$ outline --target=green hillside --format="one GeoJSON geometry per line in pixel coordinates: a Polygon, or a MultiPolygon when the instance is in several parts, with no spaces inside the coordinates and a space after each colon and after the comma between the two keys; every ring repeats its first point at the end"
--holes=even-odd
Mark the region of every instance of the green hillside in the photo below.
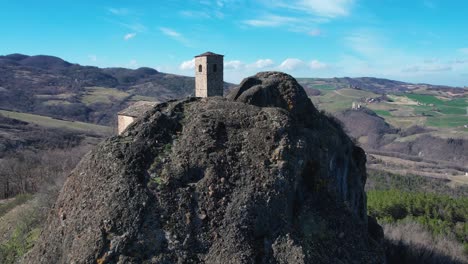
{"type": "Polygon", "coordinates": [[[30,123],[36,124],[44,127],[57,128],[64,128],[86,132],[92,132],[105,134],[113,132],[111,127],[98,125],[87,123],[75,121],[71,121],[61,120],[45,116],[37,115],[33,114],[16,112],[3,110],[0,110],[0,114],[6,117],[15,119],[30,123]]]}
{"type": "MultiPolygon", "coordinates": [[[[468,91],[459,89],[466,92],[453,95],[445,90],[435,91],[424,86],[412,89],[408,89],[403,92],[394,92],[391,88],[383,99],[382,94],[375,88],[376,92],[371,91],[371,88],[362,89],[358,85],[354,86],[338,78],[333,79],[298,79],[303,86],[320,90],[321,94],[318,96],[312,96],[311,99],[316,106],[320,109],[332,113],[352,108],[353,101],[354,102],[372,110],[388,122],[396,127],[404,128],[416,125],[430,127],[438,129],[453,129],[457,131],[468,131],[464,126],[468,124],[468,91]]],[[[378,83],[374,83],[372,87],[379,87],[378,83]]]]}

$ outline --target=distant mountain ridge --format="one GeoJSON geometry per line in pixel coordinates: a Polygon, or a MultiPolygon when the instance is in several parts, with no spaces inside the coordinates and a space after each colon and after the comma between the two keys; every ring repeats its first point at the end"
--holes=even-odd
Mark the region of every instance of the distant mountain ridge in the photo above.
{"type": "MultiPolygon", "coordinates": [[[[0,108],[3,109],[45,115],[53,117],[99,124],[104,125],[112,125],[115,121],[115,114],[133,102],[141,100],[163,101],[186,97],[193,94],[195,78],[171,74],[161,73],[154,69],[144,67],[136,69],[116,68],[101,68],[70,63],[58,57],[42,55],[32,56],[20,54],[0,55],[0,108]]],[[[441,89],[454,95],[467,93],[468,89],[430,85],[415,85],[397,81],[367,77],[359,78],[344,78],[303,78],[298,80],[310,97],[321,93],[315,88],[326,85],[332,89],[352,88],[370,91],[382,94],[389,93],[399,93],[419,88],[423,86],[429,89],[441,89]]],[[[225,83],[225,90],[234,85],[225,83]]]]}
{"type": "Polygon", "coordinates": [[[123,68],[101,68],[70,63],[57,57],[41,55],[35,56],[30,56],[19,54],[0,56],[0,108],[24,112],[35,113],[62,118],[108,125],[112,122],[115,113],[125,107],[133,100],[155,100],[162,101],[189,96],[193,93],[194,82],[192,77],[188,77],[162,73],[150,68],[127,69],[123,68]],[[89,95],[99,99],[95,101],[86,101],[89,95]],[[106,90],[101,88],[111,88],[106,90]]]}
{"type": "Polygon", "coordinates": [[[441,91],[453,93],[454,95],[468,92],[468,88],[454,87],[441,85],[423,84],[425,83],[418,84],[372,77],[359,77],[355,78],[345,77],[340,78],[337,77],[333,78],[298,78],[299,83],[304,86],[304,88],[314,89],[315,87],[328,86],[337,89],[349,88],[365,90],[368,91],[381,94],[395,93],[399,93],[411,91],[419,89],[425,89],[437,91],[441,91]]]}

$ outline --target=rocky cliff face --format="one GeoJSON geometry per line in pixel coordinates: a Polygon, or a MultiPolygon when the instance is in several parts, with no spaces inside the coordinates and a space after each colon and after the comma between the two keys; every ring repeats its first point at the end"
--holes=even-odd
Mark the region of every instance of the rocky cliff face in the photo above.
{"type": "Polygon", "coordinates": [[[86,156],[69,177],[50,215],[38,243],[25,259],[25,263],[377,263],[383,262],[383,253],[380,242],[382,235],[380,227],[373,221],[368,221],[364,188],[366,177],[364,151],[353,144],[336,122],[318,112],[307,97],[303,89],[291,76],[281,73],[267,72],[248,78],[226,98],[209,98],[174,101],[158,105],[121,135],[109,138],[86,156]]]}

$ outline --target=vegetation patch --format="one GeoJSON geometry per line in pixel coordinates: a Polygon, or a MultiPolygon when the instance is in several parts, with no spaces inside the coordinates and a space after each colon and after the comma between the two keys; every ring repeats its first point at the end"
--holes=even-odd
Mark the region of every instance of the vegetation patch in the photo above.
{"type": "Polygon", "coordinates": [[[428,126],[441,127],[454,127],[463,126],[467,124],[468,124],[468,121],[466,116],[441,116],[437,117],[432,117],[428,118],[427,123],[428,126]]]}
{"type": "Polygon", "coordinates": [[[406,98],[407,97],[422,104],[433,104],[435,105],[444,104],[444,101],[441,100],[436,97],[431,95],[415,94],[406,94],[406,98]]]}
{"type": "Polygon", "coordinates": [[[401,221],[413,221],[418,223],[427,229],[434,237],[443,236],[454,238],[468,248],[468,197],[455,198],[432,193],[410,192],[393,189],[391,190],[385,190],[381,191],[375,190],[368,192],[368,211],[371,216],[376,217],[379,222],[384,223],[395,223],[401,221]]]}
{"type": "Polygon", "coordinates": [[[468,214],[468,186],[464,185],[456,187],[450,187],[447,180],[412,175],[404,176],[376,170],[369,170],[366,186],[368,202],[368,212],[371,216],[376,217],[379,223],[384,227],[389,258],[410,259],[414,262],[397,262],[401,263],[451,263],[455,259],[466,259],[468,255],[468,226],[467,222],[468,214]],[[427,256],[431,256],[431,262],[427,262],[427,256]],[[446,258],[450,262],[445,262],[446,258]]]}
{"type": "Polygon", "coordinates": [[[96,103],[111,103],[117,101],[122,101],[129,97],[131,95],[127,93],[114,88],[94,87],[88,87],[86,88],[85,89],[85,93],[82,98],[82,102],[87,105],[90,105],[96,103]]]}
{"type": "Polygon", "coordinates": [[[89,123],[75,121],[71,121],[61,120],[45,116],[33,114],[16,112],[12,111],[0,110],[0,114],[6,117],[26,122],[35,124],[46,127],[59,128],[66,128],[74,130],[78,130],[87,132],[108,133],[112,133],[112,128],[105,126],[97,125],[89,123]]]}
{"type": "Polygon", "coordinates": [[[131,101],[156,101],[156,98],[155,97],[147,96],[137,95],[135,95],[131,97],[131,101]]]}
{"type": "Polygon", "coordinates": [[[380,116],[384,116],[383,117],[387,116],[391,116],[391,113],[389,111],[383,110],[373,110],[374,112],[380,116]]]}
{"type": "Polygon", "coordinates": [[[14,198],[6,203],[0,204],[0,217],[1,217],[17,206],[21,205],[29,201],[33,198],[33,196],[29,194],[21,194],[19,195],[18,195],[14,198]]]}
{"type": "Polygon", "coordinates": [[[43,217],[38,208],[33,206],[32,208],[29,208],[22,212],[19,216],[13,232],[8,240],[0,244],[0,263],[8,264],[13,263],[17,263],[17,261],[31,249],[38,238],[40,234],[40,228],[43,217]]]}

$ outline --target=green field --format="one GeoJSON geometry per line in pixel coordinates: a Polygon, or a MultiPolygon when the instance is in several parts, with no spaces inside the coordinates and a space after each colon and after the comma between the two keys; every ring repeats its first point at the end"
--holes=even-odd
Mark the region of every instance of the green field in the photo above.
{"type": "Polygon", "coordinates": [[[428,126],[441,127],[457,127],[462,126],[468,124],[468,116],[459,116],[453,115],[451,116],[431,117],[427,119],[427,124],[428,126]]]}
{"type": "Polygon", "coordinates": [[[87,87],[86,90],[85,94],[83,95],[81,100],[84,104],[89,105],[96,103],[111,103],[115,101],[122,101],[129,97],[131,95],[127,93],[113,88],[95,87],[87,87]]]}
{"type": "Polygon", "coordinates": [[[382,117],[388,117],[392,116],[390,112],[385,110],[374,110],[374,112],[378,115],[382,117]]]}
{"type": "Polygon", "coordinates": [[[156,101],[156,98],[148,96],[134,95],[133,95],[130,100],[133,101],[156,101]]]}
{"type": "Polygon", "coordinates": [[[412,94],[406,94],[405,96],[412,100],[422,104],[414,107],[414,112],[417,114],[427,115],[427,120],[426,125],[434,127],[459,127],[468,124],[468,118],[467,113],[468,103],[465,98],[451,99],[453,100],[447,99],[443,100],[437,97],[432,95],[412,94]]]}
{"type": "Polygon", "coordinates": [[[320,96],[311,97],[312,102],[320,109],[329,112],[334,113],[332,112],[340,111],[351,108],[353,102],[358,102],[362,99],[367,98],[375,98],[380,95],[374,93],[361,90],[351,89],[342,89],[330,91],[320,96]]]}
{"type": "Polygon", "coordinates": [[[45,116],[37,115],[33,114],[16,112],[3,110],[0,110],[0,112],[3,116],[35,124],[46,127],[57,128],[64,128],[86,132],[94,132],[98,133],[107,134],[112,132],[112,128],[110,127],[92,124],[83,122],[71,121],[60,120],[45,116]]]}
{"type": "MultiPolygon", "coordinates": [[[[459,98],[455,99],[423,94],[404,94],[400,95],[391,95],[387,96],[393,101],[388,102],[370,103],[360,103],[364,106],[372,110],[381,117],[385,118],[387,122],[395,126],[404,128],[414,125],[456,129],[468,124],[468,117],[467,113],[468,103],[466,98],[459,98]]],[[[337,90],[328,90],[320,96],[315,96],[311,97],[312,102],[321,110],[333,113],[351,108],[353,102],[361,102],[365,99],[378,97],[379,95],[374,93],[360,90],[346,88],[337,90]]]]}
{"type": "Polygon", "coordinates": [[[445,102],[432,95],[413,94],[406,94],[405,96],[413,100],[421,103],[422,104],[433,104],[437,105],[442,104],[445,102]]]}

